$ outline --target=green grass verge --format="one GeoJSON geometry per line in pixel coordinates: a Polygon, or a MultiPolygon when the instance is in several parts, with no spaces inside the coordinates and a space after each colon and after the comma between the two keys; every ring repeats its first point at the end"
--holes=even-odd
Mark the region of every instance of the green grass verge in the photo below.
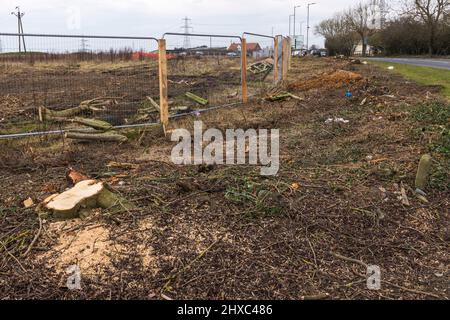
{"type": "Polygon", "coordinates": [[[390,66],[394,66],[395,68],[392,72],[400,74],[409,80],[414,81],[420,84],[427,85],[438,85],[443,87],[443,94],[450,100],[450,71],[448,70],[435,68],[416,66],[385,62],[375,61],[370,61],[370,63],[379,66],[383,68],[387,68],[390,66]]]}

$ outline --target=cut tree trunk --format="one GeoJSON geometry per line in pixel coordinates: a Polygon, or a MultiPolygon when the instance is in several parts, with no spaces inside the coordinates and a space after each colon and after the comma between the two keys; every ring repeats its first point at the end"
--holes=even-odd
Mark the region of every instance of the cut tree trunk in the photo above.
{"type": "Polygon", "coordinates": [[[80,140],[89,141],[94,141],[115,142],[125,142],[129,140],[126,136],[114,133],[92,133],[94,134],[87,133],[83,133],[67,132],[64,136],[68,139],[80,140]]]}
{"type": "Polygon", "coordinates": [[[76,123],[93,128],[94,129],[104,131],[108,131],[112,129],[114,127],[109,123],[104,121],[93,119],[87,119],[83,118],[77,117],[72,120],[67,120],[76,123]]]}
{"type": "Polygon", "coordinates": [[[89,105],[80,105],[80,106],[73,108],[60,111],[55,111],[48,109],[44,107],[39,107],[39,120],[42,122],[55,120],[58,121],[64,118],[68,118],[79,115],[82,112],[90,110],[90,109],[89,105]]]}
{"type": "Polygon", "coordinates": [[[112,192],[105,183],[94,180],[85,180],[77,184],[71,189],[63,193],[54,195],[46,199],[37,209],[39,213],[50,213],[55,219],[72,219],[80,217],[80,212],[84,215],[91,210],[96,208],[120,210],[129,210],[133,208],[133,205],[125,199],[112,192]]]}
{"type": "Polygon", "coordinates": [[[208,100],[202,98],[192,93],[188,92],[184,95],[190,99],[203,106],[209,105],[208,104],[208,100]]]}

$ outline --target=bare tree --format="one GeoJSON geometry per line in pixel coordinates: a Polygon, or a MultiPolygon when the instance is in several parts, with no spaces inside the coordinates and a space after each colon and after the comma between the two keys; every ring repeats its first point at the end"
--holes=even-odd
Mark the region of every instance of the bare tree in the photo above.
{"type": "Polygon", "coordinates": [[[378,9],[379,5],[377,0],[373,0],[365,3],[360,3],[355,7],[346,12],[346,15],[352,29],[360,36],[362,43],[362,55],[366,56],[367,52],[367,48],[368,38],[374,34],[377,29],[377,25],[376,20],[380,18],[378,9]]]}
{"type": "Polygon", "coordinates": [[[351,27],[346,15],[342,14],[336,14],[333,18],[322,21],[316,28],[315,33],[322,35],[325,39],[325,45],[328,50],[330,55],[340,54],[350,56],[357,41],[357,37],[351,27]]]}
{"type": "Polygon", "coordinates": [[[428,30],[428,46],[429,54],[432,55],[435,51],[435,45],[436,39],[439,29],[441,22],[446,23],[444,20],[448,16],[450,8],[450,4],[449,0],[408,0],[407,5],[407,9],[406,13],[414,16],[426,25],[428,30]]]}

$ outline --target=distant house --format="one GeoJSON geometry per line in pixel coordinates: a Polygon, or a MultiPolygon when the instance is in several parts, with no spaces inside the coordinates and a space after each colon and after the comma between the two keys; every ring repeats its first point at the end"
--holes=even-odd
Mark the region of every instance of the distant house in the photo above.
{"type": "MultiPolygon", "coordinates": [[[[354,50],[353,54],[356,56],[362,56],[363,54],[363,44],[361,40],[355,47],[354,50]]],[[[368,44],[367,43],[366,55],[369,56],[373,56],[374,54],[374,48],[368,44]]]]}
{"type": "MultiPolygon", "coordinates": [[[[254,58],[258,58],[262,56],[263,54],[263,50],[259,44],[260,43],[247,43],[247,56],[249,56],[254,58]]],[[[233,43],[229,46],[228,50],[229,52],[233,52],[237,53],[241,51],[241,44],[239,43],[233,43]]]]}

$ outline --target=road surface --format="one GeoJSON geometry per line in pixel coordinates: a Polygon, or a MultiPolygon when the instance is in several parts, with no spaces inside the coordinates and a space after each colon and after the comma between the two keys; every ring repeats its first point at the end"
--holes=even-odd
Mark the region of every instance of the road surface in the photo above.
{"type": "Polygon", "coordinates": [[[450,70],[450,59],[431,59],[409,58],[367,58],[370,60],[386,62],[403,64],[419,66],[436,68],[450,70]]]}

